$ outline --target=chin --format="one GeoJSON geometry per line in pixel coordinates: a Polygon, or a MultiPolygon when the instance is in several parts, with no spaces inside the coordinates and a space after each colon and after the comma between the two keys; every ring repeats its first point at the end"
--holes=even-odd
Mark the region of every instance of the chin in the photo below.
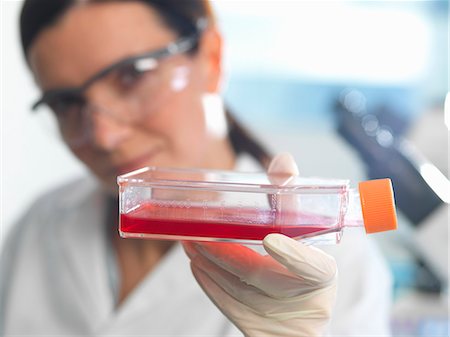
{"type": "Polygon", "coordinates": [[[109,181],[108,183],[104,182],[102,182],[102,188],[104,192],[108,195],[112,197],[117,197],[118,199],[119,193],[119,188],[117,184],[115,183],[113,186],[109,181]]]}
{"type": "Polygon", "coordinates": [[[100,186],[103,192],[112,197],[118,197],[119,191],[119,187],[117,183],[117,177],[115,176],[101,177],[97,175],[96,176],[100,184],[100,186]]]}

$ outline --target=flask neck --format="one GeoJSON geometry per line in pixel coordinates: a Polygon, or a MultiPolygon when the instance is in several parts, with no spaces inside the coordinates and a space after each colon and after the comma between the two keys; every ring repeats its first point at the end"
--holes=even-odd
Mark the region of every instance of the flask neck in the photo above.
{"type": "Polygon", "coordinates": [[[346,212],[343,225],[345,227],[364,227],[364,223],[363,218],[361,205],[360,196],[358,191],[354,189],[350,189],[348,193],[347,211],[346,212]]]}

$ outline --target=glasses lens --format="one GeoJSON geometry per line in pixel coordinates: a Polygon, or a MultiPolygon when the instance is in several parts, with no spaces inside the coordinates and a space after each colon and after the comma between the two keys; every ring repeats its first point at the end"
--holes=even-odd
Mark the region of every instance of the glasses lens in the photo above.
{"type": "Polygon", "coordinates": [[[108,118],[112,118],[118,123],[136,124],[146,120],[157,114],[161,107],[173,98],[175,93],[184,90],[188,83],[189,68],[187,62],[180,57],[171,57],[160,61],[153,58],[141,58],[128,63],[122,64],[110,71],[104,76],[96,80],[92,85],[100,85],[104,88],[108,88],[109,98],[108,106],[92,105],[85,100],[82,93],[75,92],[58,93],[45,101],[53,112],[63,138],[71,147],[80,146],[92,138],[96,123],[94,114],[101,114],[108,118]]]}
{"type": "Polygon", "coordinates": [[[118,114],[117,119],[128,123],[133,123],[140,122],[157,114],[160,109],[173,97],[174,93],[181,91],[187,86],[189,69],[185,62],[172,58],[163,60],[158,62],[153,59],[143,59],[136,61],[131,65],[117,70],[112,76],[111,81],[114,85],[117,95],[124,104],[122,109],[116,109],[118,114]]]}
{"type": "Polygon", "coordinates": [[[83,111],[86,104],[84,99],[79,93],[62,93],[53,96],[46,102],[53,112],[59,127],[61,135],[65,141],[70,144],[78,142],[83,136],[85,129],[86,120],[83,115],[84,115],[83,111]]]}
{"type": "Polygon", "coordinates": [[[145,93],[150,96],[154,95],[156,91],[162,88],[161,81],[162,70],[157,61],[151,58],[137,60],[132,63],[121,66],[116,69],[107,76],[104,80],[108,82],[109,86],[113,91],[117,102],[121,102],[121,107],[116,107],[116,113],[115,117],[122,122],[132,123],[140,120],[141,115],[137,98],[141,93],[145,93]]]}

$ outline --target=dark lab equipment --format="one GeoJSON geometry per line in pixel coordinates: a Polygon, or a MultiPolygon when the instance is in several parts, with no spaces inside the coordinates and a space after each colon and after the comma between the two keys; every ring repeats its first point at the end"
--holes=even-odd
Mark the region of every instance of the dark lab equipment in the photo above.
{"type": "MultiPolygon", "coordinates": [[[[389,177],[392,181],[397,207],[408,219],[414,226],[419,227],[424,219],[442,204],[444,203],[425,180],[420,171],[420,167],[423,162],[422,156],[414,148],[402,135],[408,126],[407,121],[401,119],[399,114],[389,110],[386,105],[372,111],[367,111],[366,104],[366,97],[360,92],[356,90],[345,90],[337,101],[334,109],[336,116],[336,127],[338,134],[344,138],[358,153],[366,165],[368,178],[373,179],[389,177]]],[[[412,253],[416,262],[416,270],[415,287],[423,291],[438,293],[442,290],[442,282],[425,262],[422,256],[412,248],[412,253]]]]}
{"type": "Polygon", "coordinates": [[[368,178],[372,179],[388,177],[392,179],[397,207],[415,226],[420,226],[421,222],[443,202],[428,184],[420,173],[420,154],[411,150],[411,145],[400,135],[406,130],[407,122],[388,110],[385,105],[376,111],[372,112],[367,111],[365,105],[366,98],[362,93],[355,90],[343,92],[334,109],[337,119],[337,131],[359,154],[366,165],[368,178]]]}

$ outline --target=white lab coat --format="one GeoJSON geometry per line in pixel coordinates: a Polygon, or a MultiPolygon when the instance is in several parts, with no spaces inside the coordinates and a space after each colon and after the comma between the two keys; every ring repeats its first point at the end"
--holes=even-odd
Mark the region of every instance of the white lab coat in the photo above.
{"type": "MultiPolygon", "coordinates": [[[[102,336],[238,336],[242,335],[207,298],[191,274],[188,260],[178,243],[117,309],[115,306],[114,278],[116,271],[113,254],[106,237],[104,227],[105,199],[93,178],[86,178],[65,186],[46,195],[36,202],[10,234],[4,245],[0,267],[0,334],[7,336],[15,335],[102,336]]],[[[343,336],[356,335],[385,336],[389,334],[388,324],[390,301],[390,278],[384,263],[375,247],[364,237],[353,238],[346,235],[340,245],[323,248],[337,259],[339,271],[339,281],[337,301],[330,329],[330,334],[343,336]]],[[[244,158],[237,167],[242,169],[250,166],[244,158]]]]}

